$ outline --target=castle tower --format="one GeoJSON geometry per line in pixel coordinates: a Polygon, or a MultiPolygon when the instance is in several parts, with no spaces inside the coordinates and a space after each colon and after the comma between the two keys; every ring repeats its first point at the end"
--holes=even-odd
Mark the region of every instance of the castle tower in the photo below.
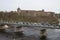
{"type": "Polygon", "coordinates": [[[42,12],[44,12],[44,9],[42,9],[42,12]]]}
{"type": "Polygon", "coordinates": [[[18,15],[20,15],[21,11],[20,7],[19,9],[18,7],[17,10],[18,15]]]}

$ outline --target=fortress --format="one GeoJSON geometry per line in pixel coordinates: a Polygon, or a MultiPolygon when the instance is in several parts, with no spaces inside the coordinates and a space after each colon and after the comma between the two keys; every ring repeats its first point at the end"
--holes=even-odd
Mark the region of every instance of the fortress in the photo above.
{"type": "Polygon", "coordinates": [[[6,21],[17,21],[30,22],[44,22],[47,23],[45,22],[51,23],[55,23],[53,24],[58,23],[58,21],[56,17],[55,18],[55,13],[53,12],[45,12],[44,9],[39,11],[31,10],[22,10],[19,8],[17,8],[17,11],[13,11],[7,12],[0,11],[0,21],[3,21],[1,20],[6,21]]]}
{"type": "Polygon", "coordinates": [[[6,13],[4,14],[9,13],[17,13],[18,15],[27,16],[47,16],[51,17],[55,16],[55,12],[45,12],[44,9],[40,10],[41,11],[29,10],[22,10],[19,8],[17,8],[17,11],[11,11],[9,12],[5,11],[7,12],[0,11],[0,13],[6,13]]]}
{"type": "Polygon", "coordinates": [[[30,10],[22,10],[19,8],[17,8],[17,11],[18,15],[29,16],[54,16],[54,12],[45,12],[44,9],[40,11],[30,10]]]}

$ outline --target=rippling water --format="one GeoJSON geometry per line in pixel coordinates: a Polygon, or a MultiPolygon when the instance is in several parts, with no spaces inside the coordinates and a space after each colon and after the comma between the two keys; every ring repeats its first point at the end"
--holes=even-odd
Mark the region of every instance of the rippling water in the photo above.
{"type": "MultiPolygon", "coordinates": [[[[58,29],[47,29],[47,39],[50,40],[60,40],[60,30],[58,29]]],[[[39,30],[35,30],[30,28],[24,28],[24,33],[26,36],[33,35],[37,37],[41,36],[40,35],[40,31],[39,30]]]]}
{"type": "MultiPolygon", "coordinates": [[[[23,28],[24,32],[23,32],[25,36],[24,39],[25,40],[39,40],[40,32],[39,30],[35,30],[34,28],[29,28],[25,27],[23,28]]],[[[60,40],[60,30],[58,29],[47,29],[47,40],[60,40]]],[[[12,36],[10,35],[9,34],[10,37],[6,38],[5,36],[7,35],[4,35],[0,34],[0,40],[14,40],[10,38],[12,36]]],[[[21,40],[19,38],[15,40],[21,40]]]]}

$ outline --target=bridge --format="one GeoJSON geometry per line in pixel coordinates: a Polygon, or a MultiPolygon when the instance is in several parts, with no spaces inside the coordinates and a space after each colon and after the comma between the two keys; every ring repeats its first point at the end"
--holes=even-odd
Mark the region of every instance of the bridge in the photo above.
{"type": "Polygon", "coordinates": [[[39,23],[27,22],[0,22],[0,26],[3,25],[10,25],[14,27],[22,26],[23,27],[29,27],[33,28],[36,27],[48,29],[60,29],[60,26],[51,25],[47,23],[39,23]]]}

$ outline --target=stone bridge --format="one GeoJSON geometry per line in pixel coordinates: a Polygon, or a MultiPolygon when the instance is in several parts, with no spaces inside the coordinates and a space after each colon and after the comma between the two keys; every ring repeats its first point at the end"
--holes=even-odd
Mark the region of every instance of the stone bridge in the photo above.
{"type": "Polygon", "coordinates": [[[18,26],[22,27],[20,26],[24,27],[28,27],[35,28],[39,27],[40,28],[51,29],[60,29],[60,26],[55,26],[51,25],[44,23],[46,24],[41,23],[37,23],[27,22],[0,22],[0,26],[4,25],[8,25],[9,27],[9,25],[15,27],[20,27],[18,26]]]}

